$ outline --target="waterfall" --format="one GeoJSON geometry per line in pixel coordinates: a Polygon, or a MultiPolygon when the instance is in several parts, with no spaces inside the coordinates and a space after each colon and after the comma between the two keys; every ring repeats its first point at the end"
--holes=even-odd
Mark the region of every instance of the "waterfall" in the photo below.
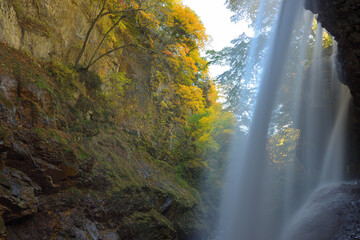
{"type": "MultiPolygon", "coordinates": [[[[235,141],[231,151],[220,213],[220,223],[216,239],[227,240],[270,240],[280,239],[284,228],[314,190],[321,185],[342,181],[342,172],[347,115],[350,96],[348,90],[338,82],[336,71],[336,41],[332,46],[325,49],[323,46],[324,30],[319,22],[313,37],[313,14],[303,9],[303,0],[285,0],[280,3],[280,8],[267,42],[265,58],[261,63],[259,86],[251,124],[246,139],[240,143],[235,141]],[[286,123],[278,127],[275,115],[282,109],[289,116],[286,123]],[[285,137],[277,144],[277,138],[282,131],[286,132],[292,147],[284,146],[285,137]],[[282,147],[287,150],[275,152],[269,157],[269,149],[273,146],[282,147]],[[276,159],[276,153],[280,152],[285,160],[276,159]],[[273,145],[268,145],[272,141],[273,145]]],[[[254,56],[259,49],[254,41],[250,47],[249,66],[245,75],[248,79],[254,63],[254,56]]],[[[260,31],[266,0],[260,6],[258,19],[256,20],[255,33],[260,31]]]]}

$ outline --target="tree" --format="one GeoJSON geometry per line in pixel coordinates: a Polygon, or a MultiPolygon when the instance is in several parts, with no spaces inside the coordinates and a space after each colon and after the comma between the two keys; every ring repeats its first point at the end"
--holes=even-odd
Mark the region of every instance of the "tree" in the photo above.
{"type": "MultiPolygon", "coordinates": [[[[235,120],[233,114],[223,109],[221,104],[217,102],[218,98],[218,94],[213,83],[210,83],[209,89],[206,95],[207,101],[206,105],[202,94],[196,94],[197,88],[187,87],[183,86],[179,93],[182,99],[180,106],[185,109],[189,110],[184,123],[185,123],[184,131],[178,132],[174,146],[174,155],[178,157],[178,165],[183,177],[187,179],[194,184],[198,184],[201,179],[201,173],[205,167],[208,172],[217,176],[217,181],[220,181],[221,170],[215,167],[223,166],[226,161],[226,150],[234,134],[235,120]]],[[[212,178],[210,175],[206,177],[212,178]]]]}
{"type": "Polygon", "coordinates": [[[299,141],[300,134],[300,130],[291,128],[284,128],[276,134],[270,137],[267,146],[270,162],[272,164],[274,164],[280,167],[286,167],[286,165],[290,164],[296,160],[296,156],[297,148],[299,141]]]}
{"type": "Polygon", "coordinates": [[[185,85],[190,85],[201,79],[207,79],[207,64],[204,58],[199,55],[207,40],[207,36],[205,33],[205,29],[198,17],[191,9],[179,2],[175,2],[163,7],[168,9],[161,11],[165,14],[160,15],[159,22],[154,28],[150,30],[150,38],[155,41],[152,41],[153,48],[157,50],[154,55],[154,74],[155,72],[154,78],[162,81],[173,81],[185,85]],[[167,77],[172,75],[172,80],[167,77]],[[158,31],[159,27],[163,31],[158,31]]]}
{"type": "MultiPolygon", "coordinates": [[[[240,126],[245,130],[248,128],[252,117],[252,111],[254,106],[258,84],[257,79],[261,78],[261,64],[266,54],[266,44],[270,41],[269,36],[271,23],[275,20],[277,6],[280,1],[273,0],[269,1],[252,1],[251,3],[241,0],[228,0],[226,3],[228,8],[234,11],[234,16],[233,21],[244,19],[248,21],[254,30],[254,36],[248,36],[243,34],[233,40],[231,47],[227,47],[219,52],[208,52],[210,62],[221,63],[231,67],[215,80],[222,86],[225,95],[227,108],[235,113],[240,126]]],[[[291,96],[296,94],[292,91],[296,77],[302,77],[295,74],[301,66],[305,69],[311,65],[312,59],[312,50],[314,43],[317,23],[314,17],[312,30],[298,27],[294,31],[294,36],[292,40],[292,45],[290,57],[285,67],[286,76],[283,77],[283,82],[276,105],[270,131],[273,133],[294,121],[293,113],[290,108],[292,107],[292,100],[291,96]],[[308,52],[304,57],[299,66],[299,56],[302,56],[300,47],[305,44],[310,47],[308,52]],[[310,36],[302,36],[306,32],[310,36]]],[[[324,48],[329,47],[332,43],[331,37],[325,33],[324,36],[324,48]]]]}
{"type": "Polygon", "coordinates": [[[114,33],[117,27],[119,29],[120,24],[124,19],[132,17],[132,18],[136,18],[136,15],[140,13],[143,10],[139,7],[141,2],[129,1],[127,8],[123,1],[119,0],[99,0],[96,6],[101,6],[99,11],[91,22],[90,26],[85,37],[82,47],[79,53],[75,63],[75,67],[79,69],[80,62],[87,48],[91,34],[96,26],[100,20],[105,20],[110,22],[109,27],[105,31],[103,36],[91,56],[89,61],[85,65],[84,69],[88,69],[99,60],[104,57],[115,51],[119,50],[123,48],[131,46],[135,47],[137,45],[133,43],[121,44],[115,42],[113,48],[99,55],[98,54],[100,50],[103,46],[105,42],[109,37],[109,35],[114,33]]]}
{"type": "Polygon", "coordinates": [[[266,36],[265,34],[261,34],[256,37],[250,37],[245,34],[243,34],[232,41],[233,46],[225,48],[219,52],[208,52],[208,58],[210,59],[210,63],[219,63],[229,66],[229,69],[216,78],[215,82],[220,85],[225,96],[226,101],[225,105],[228,110],[234,113],[242,129],[246,131],[249,126],[252,116],[253,107],[254,107],[260,68],[260,64],[263,58],[265,49],[266,36]],[[255,51],[250,49],[254,42],[259,43],[258,47],[255,51]],[[248,57],[251,50],[253,53],[251,59],[248,57]]]}
{"type": "Polygon", "coordinates": [[[276,15],[277,10],[281,1],[277,0],[269,0],[265,1],[261,0],[255,0],[250,2],[245,0],[226,0],[225,5],[235,14],[231,17],[233,21],[236,22],[240,20],[245,20],[250,23],[253,27],[256,23],[256,18],[263,20],[262,26],[270,26],[271,22],[273,22],[276,15]]]}

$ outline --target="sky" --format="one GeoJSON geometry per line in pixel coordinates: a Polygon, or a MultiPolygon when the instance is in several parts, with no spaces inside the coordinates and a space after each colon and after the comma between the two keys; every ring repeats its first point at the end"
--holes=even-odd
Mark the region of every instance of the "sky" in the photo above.
{"type": "MultiPolygon", "coordinates": [[[[233,15],[232,12],[225,7],[225,0],[183,0],[183,3],[191,8],[199,16],[206,29],[206,33],[212,38],[207,46],[207,50],[213,49],[218,51],[227,46],[230,46],[230,41],[243,32],[248,31],[247,25],[249,24],[242,22],[235,24],[229,19],[233,15]]],[[[213,78],[220,74],[227,69],[227,67],[215,66],[210,66],[210,74],[213,78]]]]}

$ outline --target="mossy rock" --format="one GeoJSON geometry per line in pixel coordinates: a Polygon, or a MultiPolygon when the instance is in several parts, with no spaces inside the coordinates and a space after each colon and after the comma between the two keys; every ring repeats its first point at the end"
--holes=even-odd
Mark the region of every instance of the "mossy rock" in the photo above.
{"type": "Polygon", "coordinates": [[[4,221],[2,217],[0,217],[0,240],[5,240],[6,238],[6,227],[4,221]]]}
{"type": "Polygon", "coordinates": [[[125,218],[123,225],[121,229],[123,229],[119,234],[121,238],[139,239],[175,239],[176,236],[176,232],[171,223],[168,219],[158,212],[153,209],[148,212],[135,212],[130,216],[125,218]]]}

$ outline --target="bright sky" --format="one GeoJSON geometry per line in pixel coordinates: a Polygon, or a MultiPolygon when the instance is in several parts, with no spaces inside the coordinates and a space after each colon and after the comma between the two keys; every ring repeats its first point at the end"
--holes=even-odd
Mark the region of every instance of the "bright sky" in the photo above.
{"type": "MultiPolygon", "coordinates": [[[[183,3],[191,8],[200,18],[206,28],[206,32],[212,39],[210,43],[207,47],[208,50],[212,49],[217,50],[221,50],[223,47],[230,46],[230,41],[243,32],[248,31],[247,24],[243,22],[236,24],[232,23],[230,19],[232,12],[225,7],[225,0],[183,0],[183,3]]],[[[214,77],[220,74],[227,69],[226,67],[214,66],[210,66],[210,73],[213,78],[214,77]]]]}

